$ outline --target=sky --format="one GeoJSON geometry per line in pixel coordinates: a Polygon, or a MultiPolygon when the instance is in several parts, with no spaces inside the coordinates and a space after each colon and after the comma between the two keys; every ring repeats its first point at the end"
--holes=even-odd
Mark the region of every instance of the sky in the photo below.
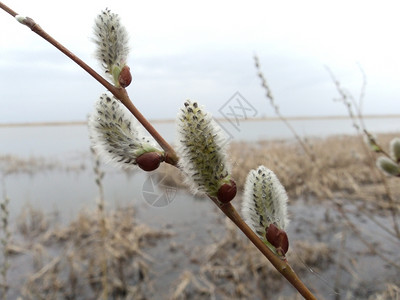
{"type": "MultiPolygon", "coordinates": [[[[94,19],[105,7],[120,15],[122,23],[129,33],[131,50],[128,61],[134,80],[127,90],[133,102],[148,119],[173,119],[186,99],[196,100],[216,117],[220,116],[222,107],[238,92],[254,109],[254,117],[275,117],[274,112],[266,98],[255,69],[253,57],[257,53],[264,74],[282,114],[286,116],[318,116],[347,115],[345,105],[333,100],[339,97],[326,66],[331,69],[344,87],[358,100],[363,82],[363,76],[359,66],[365,71],[367,83],[363,107],[363,114],[400,114],[400,48],[398,11],[400,7],[398,1],[230,1],[144,1],[100,0],[92,1],[7,0],[3,2],[21,15],[31,17],[47,32],[98,71],[102,72],[94,56],[95,46],[91,40],[94,19]]],[[[0,123],[84,121],[93,109],[93,105],[105,89],[65,56],[41,38],[0,9],[0,123]]]]}

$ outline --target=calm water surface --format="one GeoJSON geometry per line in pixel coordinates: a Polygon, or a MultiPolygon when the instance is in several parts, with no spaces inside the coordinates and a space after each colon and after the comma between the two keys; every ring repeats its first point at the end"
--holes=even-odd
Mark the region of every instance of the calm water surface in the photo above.
{"type": "MultiPolygon", "coordinates": [[[[88,152],[90,142],[88,136],[88,131],[86,125],[65,125],[61,126],[32,126],[10,127],[0,127],[0,155],[11,154],[24,157],[31,156],[53,156],[62,157],[65,155],[88,152]]],[[[218,121],[227,138],[234,141],[245,141],[249,142],[261,140],[284,139],[292,139],[293,135],[283,122],[276,120],[266,121],[258,120],[256,121],[240,121],[236,122],[218,121]]],[[[339,119],[315,119],[291,120],[290,123],[295,129],[298,134],[303,137],[321,137],[339,134],[355,134],[356,132],[350,120],[346,118],[339,119]]],[[[400,132],[400,117],[396,118],[367,118],[365,121],[367,128],[373,133],[400,132]]],[[[172,122],[160,122],[154,124],[155,128],[163,135],[166,140],[172,143],[175,141],[175,124],[172,122]]]]}
{"type": "MultiPolygon", "coordinates": [[[[28,172],[19,172],[3,175],[4,183],[1,187],[12,200],[10,205],[11,213],[15,216],[23,205],[28,203],[35,207],[49,212],[55,210],[61,212],[61,216],[68,219],[84,207],[91,207],[95,205],[98,192],[92,167],[92,158],[89,151],[90,143],[86,125],[65,125],[61,126],[38,126],[0,127],[0,157],[11,154],[14,158],[23,159],[43,160],[54,163],[54,167],[50,168],[39,164],[28,172]]],[[[109,206],[124,205],[128,203],[145,204],[142,193],[144,184],[149,175],[142,172],[127,173],[109,166],[103,166],[106,175],[103,181],[105,197],[109,206]]],[[[278,139],[289,139],[293,138],[292,134],[280,120],[271,121],[219,122],[229,139],[236,141],[251,141],[278,139]]],[[[320,137],[338,134],[354,134],[355,130],[350,120],[346,119],[319,119],[315,120],[292,120],[291,124],[302,137],[320,137]]],[[[384,132],[400,132],[400,117],[398,118],[366,118],[366,124],[370,131],[375,133],[384,132]]],[[[171,122],[155,123],[156,129],[170,142],[174,142],[175,124],[171,122]]]]}

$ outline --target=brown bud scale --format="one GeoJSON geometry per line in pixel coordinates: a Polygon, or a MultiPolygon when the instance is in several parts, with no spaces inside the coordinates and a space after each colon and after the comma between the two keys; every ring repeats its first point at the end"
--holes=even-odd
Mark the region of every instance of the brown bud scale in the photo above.
{"type": "Polygon", "coordinates": [[[130,84],[132,80],[132,76],[130,72],[130,68],[129,67],[125,65],[122,69],[119,76],[118,81],[119,79],[119,85],[120,83],[121,87],[125,88],[130,85],[130,84]]]}
{"type": "Polygon", "coordinates": [[[136,162],[139,167],[145,171],[152,171],[157,169],[162,161],[163,161],[163,156],[156,152],[149,152],[143,154],[136,158],[136,162]]]}
{"type": "Polygon", "coordinates": [[[289,247],[289,243],[287,235],[285,231],[281,229],[279,229],[276,225],[272,224],[270,224],[267,229],[266,232],[266,238],[276,249],[278,254],[282,255],[283,257],[287,252],[289,247]]]}
{"type": "Polygon", "coordinates": [[[219,189],[217,195],[218,200],[223,203],[228,203],[236,196],[237,190],[237,189],[235,181],[231,180],[230,179],[230,184],[224,183],[219,189]]]}

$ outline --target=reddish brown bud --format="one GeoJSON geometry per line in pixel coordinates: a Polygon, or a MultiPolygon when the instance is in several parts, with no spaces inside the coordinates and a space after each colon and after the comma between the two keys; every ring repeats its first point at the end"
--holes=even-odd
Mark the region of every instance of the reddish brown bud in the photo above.
{"type": "Polygon", "coordinates": [[[289,243],[287,235],[285,231],[280,229],[276,226],[274,224],[270,224],[267,229],[266,232],[266,237],[269,243],[270,242],[276,249],[278,254],[282,255],[283,257],[287,252],[289,247],[289,243]]]}
{"type": "Polygon", "coordinates": [[[130,85],[130,84],[132,80],[132,76],[130,72],[130,68],[129,67],[125,65],[122,69],[119,76],[118,81],[119,79],[119,85],[120,83],[121,87],[125,88],[130,85]]]}
{"type": "Polygon", "coordinates": [[[235,181],[231,180],[230,179],[230,184],[224,183],[219,189],[217,195],[218,200],[223,203],[228,203],[236,196],[237,190],[235,181]]]}
{"type": "Polygon", "coordinates": [[[156,152],[149,152],[143,154],[136,158],[136,162],[139,167],[145,171],[152,171],[157,169],[162,161],[163,161],[163,156],[156,152]]]}

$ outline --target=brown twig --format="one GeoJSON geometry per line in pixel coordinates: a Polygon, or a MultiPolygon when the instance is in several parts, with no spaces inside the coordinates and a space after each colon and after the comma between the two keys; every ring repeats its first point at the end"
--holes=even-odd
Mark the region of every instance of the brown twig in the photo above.
{"type": "Polygon", "coordinates": [[[316,299],[314,295],[311,292],[304,284],[293,270],[286,259],[282,259],[271,251],[261,240],[250,228],[243,220],[237,212],[235,208],[229,203],[220,205],[215,199],[211,198],[224,213],[225,213],[249,239],[282,275],[290,282],[305,299],[316,299]]]}
{"type": "MultiPolygon", "coordinates": [[[[24,17],[20,22],[25,25],[33,31],[51,44],[67,56],[76,63],[90,75],[112,93],[115,97],[121,101],[124,105],[153,137],[164,150],[167,158],[166,162],[174,165],[178,162],[178,158],[174,150],[140,112],[132,102],[124,88],[114,86],[78,57],[61,44],[46,32],[32,19],[28,17],[24,17]]],[[[0,7],[15,18],[18,14],[0,1],[0,7]]]]}
{"type": "Polygon", "coordinates": [[[6,6],[6,5],[1,2],[0,3],[0,8],[2,9],[14,17],[18,14],[10,8],[6,6]]]}
{"type": "MultiPolygon", "coordinates": [[[[115,97],[121,101],[155,139],[166,152],[166,161],[172,165],[177,166],[178,157],[173,149],[161,136],[136,108],[130,99],[125,89],[115,87],[75,55],[48,34],[36,23],[30,18],[23,18],[22,23],[30,28],[34,32],[46,40],[75,62],[112,93],[115,97]]],[[[231,204],[220,205],[216,200],[210,197],[214,201],[224,214],[230,218],[263,254],[274,266],[298,291],[305,299],[317,299],[299,278],[290,266],[286,259],[282,259],[273,253],[246,224],[231,204]]],[[[14,17],[18,14],[0,2],[0,7],[14,17]]]]}

